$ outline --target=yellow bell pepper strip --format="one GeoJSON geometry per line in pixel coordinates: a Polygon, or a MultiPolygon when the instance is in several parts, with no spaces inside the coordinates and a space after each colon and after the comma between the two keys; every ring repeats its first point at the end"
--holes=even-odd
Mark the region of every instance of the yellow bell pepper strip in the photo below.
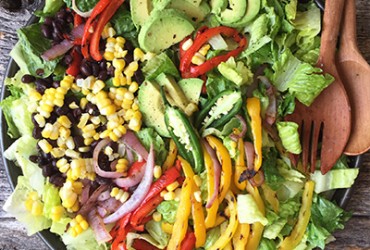
{"type": "Polygon", "coordinates": [[[188,162],[180,156],[178,156],[178,157],[181,162],[182,167],[186,177],[191,179],[192,185],[193,188],[191,197],[192,211],[193,222],[194,232],[196,240],[195,244],[197,248],[203,246],[206,240],[206,231],[204,215],[203,209],[201,201],[199,201],[195,198],[194,193],[200,191],[194,180],[194,175],[195,175],[192,169],[192,168],[188,162]]]}
{"type": "Polygon", "coordinates": [[[233,244],[234,250],[245,250],[248,240],[250,232],[250,225],[246,223],[240,223],[239,222],[238,227],[233,237],[233,244]]]}
{"type": "Polygon", "coordinates": [[[240,182],[239,183],[239,179],[241,175],[247,168],[245,164],[244,157],[245,153],[244,148],[244,143],[241,137],[238,140],[238,155],[236,158],[235,163],[234,182],[235,186],[239,189],[241,190],[245,190],[246,186],[246,181],[240,182]]]}
{"type": "MultiPolygon", "coordinates": [[[[214,180],[215,176],[214,172],[213,163],[211,158],[208,152],[203,147],[205,164],[207,176],[207,183],[208,195],[207,199],[209,200],[212,198],[214,190],[214,184],[215,184],[214,180]]],[[[211,207],[210,208],[206,208],[207,214],[206,218],[205,219],[205,226],[207,229],[215,226],[216,218],[219,205],[218,199],[215,199],[211,207]]]]}
{"type": "Polygon", "coordinates": [[[220,225],[225,221],[226,221],[226,218],[224,216],[218,215],[215,221],[214,226],[215,227],[219,226],[220,225]]]}
{"type": "Polygon", "coordinates": [[[173,139],[171,139],[169,145],[169,151],[165,161],[163,164],[162,169],[165,170],[166,170],[174,165],[175,159],[176,161],[177,151],[178,151],[175,143],[173,139]]]}
{"type": "Polygon", "coordinates": [[[188,221],[191,210],[191,197],[193,188],[192,182],[192,178],[186,177],[182,186],[182,188],[179,205],[176,214],[176,220],[174,224],[172,234],[170,239],[168,245],[167,249],[176,250],[180,250],[182,241],[185,237],[188,227],[188,221]]]}
{"type": "MultiPolygon", "coordinates": [[[[261,223],[257,222],[253,224],[252,225],[252,229],[248,239],[247,245],[245,249],[252,250],[258,249],[259,244],[262,237],[262,232],[263,234],[264,227],[261,223]]],[[[253,197],[256,202],[258,207],[262,213],[264,216],[265,214],[265,208],[264,203],[259,193],[259,191],[257,187],[253,187],[248,181],[247,184],[247,190],[253,197]]]]}
{"type": "Polygon", "coordinates": [[[232,239],[237,229],[238,224],[237,217],[237,210],[236,199],[232,192],[228,191],[225,197],[226,201],[227,201],[230,213],[229,223],[226,229],[221,235],[219,238],[208,250],[214,250],[223,249],[232,239]]]}
{"type": "Polygon", "coordinates": [[[315,183],[310,180],[305,183],[305,186],[302,197],[302,205],[300,209],[298,220],[291,233],[290,236],[285,237],[280,247],[280,250],[290,249],[294,249],[301,241],[303,237],[310,219],[311,215],[311,210],[313,195],[314,187],[315,183]]]}
{"type": "Polygon", "coordinates": [[[260,168],[262,164],[262,123],[260,114],[261,110],[261,106],[260,101],[258,98],[254,97],[250,98],[247,98],[247,106],[246,104],[247,111],[251,119],[251,127],[253,138],[253,142],[256,155],[254,162],[254,171],[257,172],[260,168]]]}
{"type": "Polygon", "coordinates": [[[279,201],[276,194],[276,191],[272,190],[267,184],[262,184],[262,188],[263,194],[265,198],[266,201],[270,204],[276,214],[277,213],[279,212],[279,201]]]}
{"type": "Polygon", "coordinates": [[[217,155],[220,160],[222,167],[221,180],[220,191],[219,200],[219,204],[222,202],[228,192],[230,188],[231,179],[232,173],[232,165],[230,156],[227,149],[226,148],[220,140],[215,137],[211,136],[207,136],[206,139],[212,148],[216,150],[217,155]]]}

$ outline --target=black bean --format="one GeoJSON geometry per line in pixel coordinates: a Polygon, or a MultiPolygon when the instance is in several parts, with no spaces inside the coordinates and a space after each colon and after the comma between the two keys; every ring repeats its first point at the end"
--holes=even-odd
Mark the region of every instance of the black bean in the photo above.
{"type": "Polygon", "coordinates": [[[118,150],[118,143],[113,141],[108,144],[111,148],[112,148],[114,152],[117,152],[118,150]]]}
{"type": "Polygon", "coordinates": [[[66,65],[68,65],[72,63],[73,59],[74,58],[70,55],[65,55],[63,60],[66,65]]]}
{"type": "Polygon", "coordinates": [[[108,75],[112,77],[114,76],[114,72],[115,70],[112,64],[109,68],[108,66],[107,73],[108,75]]]}
{"type": "Polygon", "coordinates": [[[46,86],[42,85],[36,85],[36,89],[40,94],[44,94],[44,93],[47,88],[46,86]]]}
{"type": "Polygon", "coordinates": [[[52,147],[58,147],[57,141],[56,140],[52,140],[48,138],[49,139],[46,139],[52,147]]]}
{"type": "Polygon", "coordinates": [[[43,167],[42,165],[42,173],[44,177],[49,177],[53,175],[54,173],[55,175],[55,170],[54,172],[52,166],[48,165],[44,165],[43,167]]]}
{"type": "Polygon", "coordinates": [[[89,103],[86,104],[85,111],[91,115],[96,116],[100,114],[99,110],[97,106],[89,102],[89,103]]]}
{"type": "Polygon", "coordinates": [[[111,171],[110,165],[109,158],[106,154],[102,153],[100,153],[98,158],[98,162],[99,166],[102,170],[109,171],[111,171]]]}
{"type": "MultiPolygon", "coordinates": [[[[124,47],[124,48],[130,52],[133,52],[135,48],[134,47],[131,42],[126,40],[124,47]]],[[[130,54],[129,52],[128,54],[130,54]]]]}
{"type": "Polygon", "coordinates": [[[58,19],[65,19],[67,14],[65,10],[63,9],[62,9],[56,13],[55,17],[58,19]]]}
{"type": "Polygon", "coordinates": [[[102,60],[99,64],[100,69],[102,70],[106,70],[107,68],[107,64],[105,60],[102,60]]]}
{"type": "Polygon", "coordinates": [[[51,86],[49,82],[45,79],[41,78],[37,78],[35,81],[35,84],[38,85],[42,85],[46,87],[47,87],[51,86]]]}
{"type": "Polygon", "coordinates": [[[44,20],[44,24],[48,25],[48,26],[52,25],[53,19],[52,17],[46,17],[44,20]]]}
{"type": "Polygon", "coordinates": [[[51,163],[52,167],[57,169],[58,171],[57,164],[58,159],[53,159],[51,163]]]}
{"type": "Polygon", "coordinates": [[[55,110],[56,114],[60,116],[65,115],[68,113],[69,113],[70,109],[67,105],[63,105],[62,107],[57,107],[55,110]]]}
{"type": "Polygon", "coordinates": [[[51,176],[50,175],[49,182],[51,183],[57,187],[62,187],[64,183],[66,178],[62,175],[59,173],[57,173],[55,174],[51,176]]]}
{"type": "Polygon", "coordinates": [[[40,127],[36,127],[36,125],[33,130],[32,135],[35,139],[41,139],[42,137],[41,131],[42,133],[42,131],[40,127]]]}
{"type": "Polygon", "coordinates": [[[70,112],[66,114],[66,115],[71,122],[74,123],[76,122],[78,118],[77,118],[70,112]]]}
{"type": "Polygon", "coordinates": [[[34,163],[38,163],[39,161],[39,156],[37,155],[31,155],[30,157],[29,155],[29,160],[34,163]]]}
{"type": "Polygon", "coordinates": [[[104,132],[102,131],[106,130],[107,126],[106,128],[106,125],[102,125],[96,128],[96,132],[104,132]]]}
{"type": "Polygon", "coordinates": [[[96,77],[98,77],[99,73],[99,65],[97,63],[93,63],[91,64],[92,74],[96,77]]]}
{"type": "Polygon", "coordinates": [[[102,70],[98,73],[100,74],[96,77],[100,80],[105,81],[108,79],[108,75],[106,70],[102,70]]]}
{"type": "Polygon", "coordinates": [[[93,156],[93,152],[91,151],[87,152],[82,152],[81,155],[82,158],[92,158],[93,156]]]}
{"type": "Polygon", "coordinates": [[[41,32],[43,35],[45,37],[49,39],[53,38],[52,37],[52,27],[48,26],[50,25],[42,24],[41,27],[41,32]]]}
{"type": "Polygon", "coordinates": [[[38,76],[42,76],[44,74],[44,70],[40,68],[36,70],[36,73],[38,76]]]}
{"type": "Polygon", "coordinates": [[[73,138],[75,145],[77,148],[85,146],[84,142],[84,138],[80,135],[74,137],[73,138]]]}
{"type": "Polygon", "coordinates": [[[136,81],[139,85],[142,84],[145,79],[141,70],[140,67],[139,67],[137,71],[136,70],[134,74],[136,81]]]}
{"type": "Polygon", "coordinates": [[[35,115],[38,113],[32,113],[31,116],[31,120],[34,126],[39,126],[36,120],[35,119],[35,115]]]}
{"type": "Polygon", "coordinates": [[[26,74],[22,76],[21,81],[24,83],[30,83],[35,82],[36,78],[34,76],[27,74],[26,74]]]}
{"type": "Polygon", "coordinates": [[[58,32],[55,30],[54,31],[52,34],[52,36],[53,40],[57,43],[59,43],[63,40],[63,36],[62,33],[58,32]]]}
{"type": "Polygon", "coordinates": [[[75,108],[77,109],[73,109],[73,116],[75,119],[79,119],[82,113],[82,110],[79,108],[75,108]]]}
{"type": "Polygon", "coordinates": [[[87,77],[88,75],[89,77],[92,73],[92,69],[90,65],[86,62],[84,62],[81,64],[81,68],[80,69],[82,74],[87,77]]]}
{"type": "Polygon", "coordinates": [[[93,150],[99,142],[101,140],[97,140],[93,141],[90,145],[91,149],[93,150]]]}
{"type": "Polygon", "coordinates": [[[56,121],[58,118],[57,114],[53,112],[52,112],[50,116],[47,120],[49,123],[53,123],[56,122],[56,121]]]}
{"type": "Polygon", "coordinates": [[[133,61],[134,60],[133,56],[131,52],[128,52],[124,58],[125,61],[127,65],[133,61]]]}
{"type": "Polygon", "coordinates": [[[74,19],[72,14],[70,13],[69,12],[65,20],[69,23],[73,23],[74,19]]]}

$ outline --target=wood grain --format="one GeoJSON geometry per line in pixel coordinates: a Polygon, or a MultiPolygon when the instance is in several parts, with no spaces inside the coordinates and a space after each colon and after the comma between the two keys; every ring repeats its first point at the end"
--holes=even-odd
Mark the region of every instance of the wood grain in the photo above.
{"type": "MultiPolygon", "coordinates": [[[[333,250],[336,249],[370,249],[370,151],[364,155],[363,164],[357,183],[355,185],[353,195],[346,209],[353,211],[354,217],[348,222],[344,230],[338,231],[335,235],[336,241],[328,245],[327,249],[333,250]]],[[[0,210],[0,250],[44,250],[48,249],[39,237],[35,236],[28,237],[23,226],[1,209],[0,210]]],[[[2,82],[6,66],[9,59],[8,53],[17,40],[16,29],[26,24],[35,6],[35,4],[27,10],[23,10],[16,12],[10,12],[0,8],[0,82],[2,82]]],[[[358,46],[368,63],[370,61],[370,1],[366,0],[357,0],[357,24],[358,46]]],[[[0,167],[0,207],[2,207],[6,199],[11,193],[11,189],[6,176],[2,161],[0,167]]]]}

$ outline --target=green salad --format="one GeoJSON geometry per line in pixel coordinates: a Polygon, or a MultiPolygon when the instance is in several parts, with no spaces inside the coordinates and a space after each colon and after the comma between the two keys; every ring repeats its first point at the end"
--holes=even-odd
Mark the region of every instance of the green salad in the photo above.
{"type": "Polygon", "coordinates": [[[19,40],[10,54],[19,67],[15,76],[4,81],[9,95],[0,103],[7,125],[7,134],[14,142],[4,151],[4,157],[23,170],[15,189],[4,205],[4,210],[23,223],[29,236],[46,229],[59,236],[67,249],[182,249],[324,249],[326,244],[334,240],[333,233],[342,228],[351,215],[331,201],[332,190],[351,187],[358,174],[358,169],[350,168],[345,155],[324,175],[318,166],[304,169],[300,160],[301,148],[298,124],[284,119],[294,112],[296,101],[308,106],[335,79],[315,66],[320,48],[321,13],[313,0],[129,0],[46,0],[43,9],[36,11],[39,21],[18,30],[19,40]]]}

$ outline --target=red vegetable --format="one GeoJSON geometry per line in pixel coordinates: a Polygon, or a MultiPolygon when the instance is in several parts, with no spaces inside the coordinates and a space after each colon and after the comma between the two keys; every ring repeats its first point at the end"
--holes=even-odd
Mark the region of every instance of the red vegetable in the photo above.
{"type": "Polygon", "coordinates": [[[152,245],[144,240],[139,239],[135,239],[137,240],[134,240],[132,247],[137,250],[159,250],[158,248],[152,245]]]}
{"type": "Polygon", "coordinates": [[[185,236],[185,237],[181,244],[181,250],[191,250],[195,249],[195,244],[196,240],[194,232],[189,231],[185,236]]]}
{"type": "Polygon", "coordinates": [[[122,217],[120,220],[116,222],[115,226],[111,229],[110,234],[113,239],[111,250],[118,249],[120,249],[119,246],[126,238],[128,232],[130,232],[132,228],[131,227],[129,224],[131,213],[129,213],[122,217]]]}
{"type": "Polygon", "coordinates": [[[130,221],[130,224],[135,227],[136,226],[142,224],[147,215],[151,213],[163,200],[163,196],[162,198],[158,193],[158,195],[154,197],[148,201],[144,203],[138,208],[136,210],[133,214],[130,221]]]}
{"type": "Polygon", "coordinates": [[[128,172],[128,176],[123,178],[118,178],[113,181],[120,187],[125,188],[127,188],[132,187],[136,185],[140,182],[143,177],[144,173],[144,166],[146,162],[144,161],[140,162],[136,161],[138,162],[133,163],[128,172]]]}
{"type": "Polygon", "coordinates": [[[83,19],[81,16],[76,13],[74,15],[74,27],[76,27],[82,24],[84,20],[83,19]]]}
{"type": "Polygon", "coordinates": [[[80,69],[82,58],[81,54],[76,51],[76,49],[73,49],[71,54],[73,59],[73,60],[70,66],[67,68],[66,73],[75,77],[79,74],[80,70],[80,69]]]}
{"type": "Polygon", "coordinates": [[[121,5],[123,4],[124,0],[114,0],[109,3],[109,4],[104,10],[99,17],[97,24],[91,39],[90,46],[90,53],[92,58],[97,61],[101,61],[103,58],[99,50],[99,44],[102,32],[104,28],[104,27],[112,17],[121,5]]]}
{"type": "Polygon", "coordinates": [[[198,32],[192,45],[183,55],[180,60],[180,70],[183,78],[192,78],[200,76],[204,74],[218,65],[222,62],[226,61],[231,57],[236,56],[246,47],[247,43],[246,37],[239,33],[236,29],[224,26],[218,26],[220,27],[208,28],[202,28],[198,32]],[[219,34],[233,38],[235,42],[237,42],[239,46],[235,49],[230,51],[225,54],[213,57],[202,64],[198,66],[192,65],[191,61],[196,52],[211,38],[219,34]]]}

